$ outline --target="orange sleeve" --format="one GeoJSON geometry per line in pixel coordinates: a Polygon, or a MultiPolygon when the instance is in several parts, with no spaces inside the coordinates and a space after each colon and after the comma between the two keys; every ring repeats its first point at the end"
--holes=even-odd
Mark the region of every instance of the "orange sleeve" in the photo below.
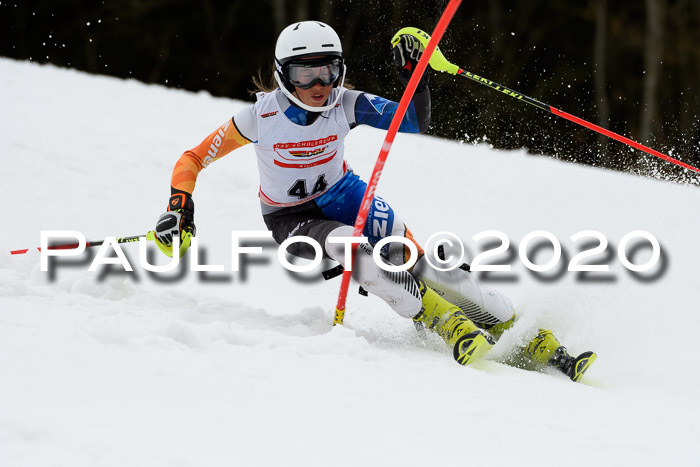
{"type": "Polygon", "coordinates": [[[186,192],[192,194],[199,172],[216,160],[251,141],[241,135],[231,118],[225,123],[212,133],[198,146],[190,150],[184,152],[175,165],[172,175],[171,184],[173,189],[186,192]]]}

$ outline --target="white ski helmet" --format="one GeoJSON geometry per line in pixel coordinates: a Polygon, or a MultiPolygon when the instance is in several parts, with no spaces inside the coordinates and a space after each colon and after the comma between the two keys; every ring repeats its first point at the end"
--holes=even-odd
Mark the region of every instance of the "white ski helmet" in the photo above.
{"type": "Polygon", "coordinates": [[[289,25],[280,34],[277,41],[275,51],[275,77],[281,89],[288,98],[301,108],[314,112],[321,112],[332,109],[337,103],[341,93],[336,93],[335,99],[326,106],[314,107],[305,104],[293,94],[296,86],[303,88],[309,88],[318,81],[325,85],[333,84],[334,87],[343,87],[346,69],[343,60],[342,47],[339,36],[329,25],[316,21],[304,21],[289,25]],[[318,74],[310,78],[308,82],[302,82],[295,79],[298,70],[305,69],[308,73],[312,70],[318,71],[322,66],[324,74],[318,74]]]}

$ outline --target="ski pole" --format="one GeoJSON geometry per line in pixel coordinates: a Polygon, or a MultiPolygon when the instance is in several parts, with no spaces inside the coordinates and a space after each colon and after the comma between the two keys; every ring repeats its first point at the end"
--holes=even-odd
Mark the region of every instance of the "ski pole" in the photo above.
{"type": "MultiPolygon", "coordinates": [[[[63,244],[57,244],[48,246],[46,250],[74,249],[78,247],[80,243],[65,243],[63,244]]],[[[135,236],[118,238],[116,240],[117,243],[124,243],[137,242],[142,237],[146,237],[146,235],[139,235],[135,236]]],[[[99,240],[101,241],[90,242],[86,242],[85,247],[94,247],[99,246],[103,244],[105,240],[99,240]]],[[[14,250],[10,251],[11,255],[25,254],[31,249],[21,249],[19,250],[14,250]]],[[[41,251],[41,247],[36,247],[37,251],[41,251]]]]}
{"type": "MultiPolygon", "coordinates": [[[[504,94],[534,106],[540,109],[573,122],[647,153],[692,171],[700,173],[700,169],[680,161],[625,137],[544,103],[501,85],[486,78],[462,69],[447,60],[437,47],[430,60],[430,64],[433,69],[464,77],[504,94]]],[[[392,40],[397,40],[400,35],[407,34],[413,35],[425,45],[429,42],[430,36],[417,28],[407,27],[398,31],[392,40]]]]}
{"type": "MultiPolygon", "coordinates": [[[[367,186],[354,226],[353,236],[360,236],[364,229],[369,209],[382,171],[389,152],[398,129],[419,82],[438,43],[460,4],[462,0],[450,0],[436,26],[432,38],[428,37],[424,44],[424,51],[417,65],[402,96],[383,143],[373,171],[367,186]]],[[[351,274],[350,267],[346,267],[343,273],[333,324],[343,324],[346,300],[351,274]]],[[[354,243],[352,247],[351,261],[354,256],[358,245],[354,243]]]]}

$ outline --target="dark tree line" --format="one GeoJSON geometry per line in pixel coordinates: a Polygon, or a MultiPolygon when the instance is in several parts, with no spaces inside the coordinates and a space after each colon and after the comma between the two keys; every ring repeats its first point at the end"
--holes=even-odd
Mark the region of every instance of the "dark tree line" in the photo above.
{"type": "MultiPolygon", "coordinates": [[[[447,57],[461,67],[697,166],[700,160],[700,0],[581,0],[573,2],[554,0],[463,2],[440,46],[447,57]]],[[[54,64],[193,90],[205,89],[215,95],[249,100],[250,76],[258,70],[270,71],[276,37],[285,24],[304,19],[319,19],[332,25],[342,37],[349,69],[348,78],[357,87],[398,100],[401,90],[392,67],[389,40],[398,29],[409,24],[431,32],[447,0],[260,0],[256,2],[207,0],[3,0],[0,4],[0,56],[54,64]]],[[[431,84],[434,104],[432,134],[464,141],[486,141],[499,148],[520,148],[588,164],[641,173],[661,172],[685,179],[690,175],[599,135],[463,79],[433,73],[431,84]]]]}

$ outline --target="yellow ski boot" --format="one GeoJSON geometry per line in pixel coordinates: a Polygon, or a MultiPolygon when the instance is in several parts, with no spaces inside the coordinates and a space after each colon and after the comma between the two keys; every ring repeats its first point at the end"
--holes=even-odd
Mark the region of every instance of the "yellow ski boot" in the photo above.
{"type": "Polygon", "coordinates": [[[479,328],[487,330],[490,335],[496,340],[500,339],[503,333],[512,327],[515,322],[516,315],[514,313],[513,316],[507,321],[494,324],[479,323],[475,322],[475,323],[479,328]]]}
{"type": "Polygon", "coordinates": [[[552,366],[558,369],[575,382],[579,381],[584,374],[597,357],[595,353],[589,351],[581,354],[577,357],[573,357],[568,354],[566,347],[562,346],[552,332],[548,330],[540,329],[537,335],[529,342],[524,351],[525,355],[537,364],[544,366],[552,366]]]}
{"type": "Polygon", "coordinates": [[[449,346],[453,348],[453,355],[456,361],[462,365],[466,365],[480,357],[494,345],[493,338],[479,330],[476,326],[464,313],[460,308],[448,302],[434,291],[425,285],[424,281],[419,281],[419,286],[422,297],[422,304],[421,311],[413,318],[415,322],[420,322],[430,329],[438,333],[449,346]]]}

